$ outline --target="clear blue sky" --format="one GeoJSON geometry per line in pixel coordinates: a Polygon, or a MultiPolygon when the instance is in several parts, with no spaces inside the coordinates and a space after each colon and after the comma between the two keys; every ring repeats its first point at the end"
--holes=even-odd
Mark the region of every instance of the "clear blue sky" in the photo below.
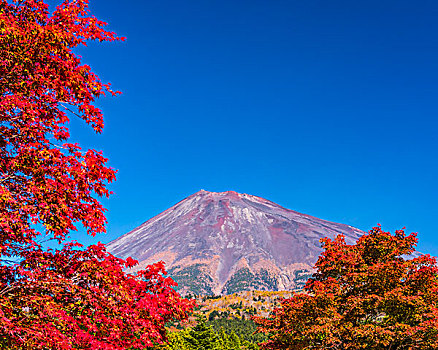
{"type": "Polygon", "coordinates": [[[72,136],[85,147],[102,149],[113,167],[119,169],[117,182],[111,187],[116,194],[104,203],[108,209],[108,234],[94,240],[80,236],[83,242],[110,241],[200,189],[215,191],[233,190],[267,198],[288,208],[332,221],[346,223],[366,231],[379,222],[390,231],[403,227],[419,233],[421,251],[438,255],[438,118],[438,1],[325,1],[191,0],[138,1],[91,0],[92,13],[110,24],[108,28],[127,38],[125,43],[92,44],[79,52],[96,73],[123,93],[121,97],[101,99],[98,104],[104,109],[106,125],[103,135],[95,136],[81,122],[72,123],[72,136]]]}

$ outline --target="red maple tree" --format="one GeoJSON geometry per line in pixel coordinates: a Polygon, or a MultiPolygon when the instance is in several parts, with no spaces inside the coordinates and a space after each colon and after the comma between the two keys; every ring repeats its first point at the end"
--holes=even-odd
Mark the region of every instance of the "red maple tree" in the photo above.
{"type": "Polygon", "coordinates": [[[123,40],[104,28],[106,24],[89,14],[87,0],[66,0],[51,13],[43,0],[6,1],[0,0],[0,284],[0,348],[17,349],[111,349],[144,348],[163,339],[165,323],[172,319],[185,318],[192,305],[172,289],[174,282],[166,277],[162,264],[153,265],[133,276],[122,270],[136,263],[130,257],[125,261],[114,257],[100,244],[83,249],[72,243],[64,243],[64,248],[56,250],[45,249],[36,241],[42,236],[56,239],[60,243],[65,242],[70,232],[82,224],[91,236],[105,231],[105,210],[96,197],[110,196],[107,184],[115,180],[115,170],[107,166],[107,160],[101,153],[94,150],[83,151],[78,144],[70,143],[68,125],[70,117],[80,117],[98,133],[104,128],[102,111],[94,105],[96,98],[106,93],[117,94],[85,65],[72,50],[90,40],[108,41],[123,40]]]}
{"type": "Polygon", "coordinates": [[[357,349],[426,350],[438,348],[438,269],[436,260],[428,255],[414,254],[417,241],[416,234],[406,235],[403,230],[396,231],[395,235],[385,232],[378,226],[362,237],[353,245],[346,244],[342,235],[333,240],[323,239],[323,252],[316,264],[317,272],[306,284],[304,293],[298,293],[282,302],[280,308],[275,309],[270,318],[256,318],[260,331],[269,334],[269,340],[261,346],[265,349],[357,349]]]}

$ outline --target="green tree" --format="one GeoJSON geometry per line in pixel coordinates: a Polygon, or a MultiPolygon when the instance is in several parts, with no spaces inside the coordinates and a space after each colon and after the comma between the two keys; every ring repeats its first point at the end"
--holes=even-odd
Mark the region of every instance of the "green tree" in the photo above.
{"type": "Polygon", "coordinates": [[[181,330],[183,331],[172,332],[168,335],[166,344],[158,345],[154,349],[161,350],[194,350],[194,348],[189,344],[185,341],[185,340],[187,336],[187,330],[181,330]]]}
{"type": "Polygon", "coordinates": [[[220,332],[221,329],[224,329],[229,335],[232,331],[237,335],[243,344],[256,344],[264,341],[267,339],[264,334],[256,333],[257,328],[253,320],[249,319],[244,319],[246,320],[236,318],[234,319],[230,319],[226,317],[221,317],[208,322],[209,326],[210,324],[216,332],[220,332]]]}
{"type": "Polygon", "coordinates": [[[198,318],[198,323],[195,327],[175,332],[171,332],[168,336],[168,340],[165,344],[156,346],[156,349],[163,350],[257,350],[260,348],[257,345],[246,340],[236,334],[233,329],[229,328],[221,327],[216,330],[213,326],[207,323],[204,317],[198,318]]]}
{"type": "Polygon", "coordinates": [[[220,349],[219,337],[212,327],[206,324],[205,317],[198,317],[198,322],[196,326],[190,329],[187,333],[183,335],[186,343],[190,344],[194,349],[205,350],[213,350],[220,349]]]}
{"type": "Polygon", "coordinates": [[[229,335],[227,334],[223,328],[222,327],[220,334],[220,336],[222,344],[222,348],[228,350],[240,350],[242,347],[241,341],[237,335],[232,331],[231,331],[229,335]]]}

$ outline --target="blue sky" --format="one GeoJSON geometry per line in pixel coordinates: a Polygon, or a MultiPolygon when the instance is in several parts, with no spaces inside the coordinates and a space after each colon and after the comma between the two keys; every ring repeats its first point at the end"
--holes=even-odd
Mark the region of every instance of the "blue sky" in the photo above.
{"type": "Polygon", "coordinates": [[[113,167],[119,169],[117,182],[110,187],[116,194],[104,203],[108,209],[108,234],[93,239],[79,235],[82,242],[109,241],[128,231],[198,190],[222,191],[231,190],[261,196],[291,209],[332,221],[346,223],[366,231],[379,222],[390,231],[403,227],[419,233],[421,251],[438,255],[438,159],[438,98],[438,3],[434,1],[260,1],[256,0],[136,1],[91,0],[90,8],[97,17],[110,23],[108,28],[127,38],[126,42],[94,44],[77,51],[101,78],[123,92],[121,97],[100,99],[98,104],[104,111],[106,126],[104,134],[96,136],[80,121],[73,121],[71,127],[73,138],[85,147],[102,149],[113,167]]]}

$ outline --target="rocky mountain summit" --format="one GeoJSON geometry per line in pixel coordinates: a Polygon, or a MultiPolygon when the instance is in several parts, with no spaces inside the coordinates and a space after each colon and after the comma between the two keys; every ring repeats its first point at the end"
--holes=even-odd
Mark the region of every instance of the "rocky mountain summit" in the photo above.
{"type": "Polygon", "coordinates": [[[320,238],[328,237],[332,238],[338,234],[344,234],[348,243],[353,243],[363,232],[351,226],[327,221],[284,208],[277,204],[263,198],[231,191],[218,193],[201,190],[185,199],[126,234],[109,243],[106,248],[113,254],[123,258],[131,256],[141,262],[135,269],[140,269],[153,262],[163,260],[170,275],[178,282],[181,294],[229,294],[245,290],[292,290],[301,288],[312,271],[312,267],[321,251],[320,238]]]}

